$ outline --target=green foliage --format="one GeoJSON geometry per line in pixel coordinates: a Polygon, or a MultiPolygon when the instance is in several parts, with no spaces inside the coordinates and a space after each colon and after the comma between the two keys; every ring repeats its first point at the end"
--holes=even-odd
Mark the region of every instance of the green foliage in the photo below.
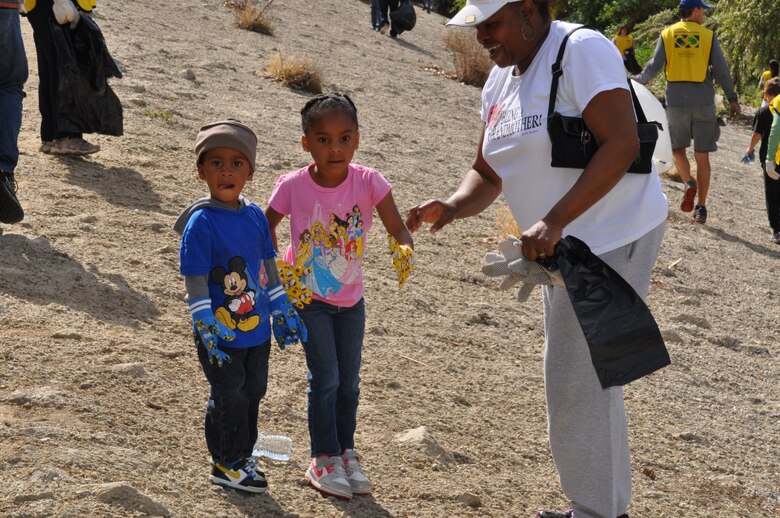
{"type": "Polygon", "coordinates": [[[437,11],[444,15],[449,17],[454,16],[454,14],[466,5],[466,0],[439,0],[438,5],[437,11]]]}
{"type": "Polygon", "coordinates": [[[780,59],[780,3],[776,0],[721,0],[713,17],[718,25],[718,39],[731,68],[732,76],[740,92],[753,97],[757,92],[758,79],[762,71],[768,69],[769,59],[780,59]]]}
{"type": "Polygon", "coordinates": [[[559,18],[574,22],[590,25],[604,32],[610,36],[614,34],[619,26],[624,24],[630,27],[645,20],[656,13],[669,9],[676,8],[680,0],[610,0],[606,2],[602,0],[572,0],[567,2],[552,2],[559,6],[558,12],[559,18]]]}

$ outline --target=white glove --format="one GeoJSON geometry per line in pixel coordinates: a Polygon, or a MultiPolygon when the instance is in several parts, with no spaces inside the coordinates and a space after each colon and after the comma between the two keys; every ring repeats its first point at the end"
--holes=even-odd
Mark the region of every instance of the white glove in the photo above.
{"type": "Polygon", "coordinates": [[[766,173],[771,179],[776,181],[780,179],[780,174],[776,170],[775,164],[773,160],[769,159],[766,163],[765,169],[766,173]]]}
{"type": "Polygon", "coordinates": [[[491,277],[506,277],[502,282],[500,288],[505,291],[519,282],[523,282],[517,296],[519,302],[524,302],[530,295],[535,285],[564,285],[563,279],[559,271],[550,271],[537,262],[529,260],[522,256],[521,249],[521,241],[513,236],[509,236],[506,240],[500,241],[499,246],[500,253],[488,253],[485,257],[486,264],[482,267],[482,272],[491,277]]]}
{"type": "Polygon", "coordinates": [[[53,13],[58,24],[70,24],[71,29],[75,28],[80,18],[79,12],[70,0],[53,0],[53,13]]]}

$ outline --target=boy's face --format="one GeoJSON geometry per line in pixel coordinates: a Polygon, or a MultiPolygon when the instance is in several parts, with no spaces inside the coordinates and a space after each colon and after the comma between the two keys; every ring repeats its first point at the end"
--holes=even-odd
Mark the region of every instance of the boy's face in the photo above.
{"type": "Polygon", "coordinates": [[[348,115],[337,111],[323,115],[316,123],[312,125],[302,137],[302,147],[311,154],[320,172],[326,177],[339,177],[347,174],[348,167],[359,145],[359,133],[355,124],[348,115]]]}
{"type": "Polygon", "coordinates": [[[252,179],[253,172],[247,158],[239,151],[233,148],[222,147],[209,150],[202,157],[202,162],[197,165],[199,177],[207,183],[210,192],[211,198],[230,205],[235,208],[239,207],[238,199],[246,183],[252,179]]]}

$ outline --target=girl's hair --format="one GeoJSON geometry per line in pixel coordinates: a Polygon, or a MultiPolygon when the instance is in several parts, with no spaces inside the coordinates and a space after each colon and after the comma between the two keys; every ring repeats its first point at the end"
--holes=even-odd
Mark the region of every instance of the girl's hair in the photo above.
{"type": "Polygon", "coordinates": [[[618,30],[616,34],[620,34],[624,28],[626,31],[626,35],[630,34],[630,31],[627,25],[621,25],[618,30]]]}
{"type": "Polygon", "coordinates": [[[357,128],[358,126],[357,110],[354,103],[347,95],[339,93],[320,94],[309,100],[301,110],[302,124],[303,133],[306,133],[310,127],[320,120],[325,114],[335,112],[340,112],[349,117],[357,128]]]}
{"type": "Polygon", "coordinates": [[[780,67],[777,60],[771,59],[769,63],[769,67],[772,77],[777,77],[780,73],[780,67]]]}

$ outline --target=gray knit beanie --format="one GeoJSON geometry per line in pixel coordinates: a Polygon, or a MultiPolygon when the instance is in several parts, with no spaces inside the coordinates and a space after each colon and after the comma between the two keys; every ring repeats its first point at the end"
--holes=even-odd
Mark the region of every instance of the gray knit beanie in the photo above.
{"type": "Polygon", "coordinates": [[[255,170],[257,143],[257,137],[253,130],[237,119],[227,119],[208,124],[201,127],[197,136],[194,150],[196,154],[196,164],[200,162],[201,155],[209,150],[220,147],[226,147],[236,149],[245,155],[250,164],[253,172],[255,170]]]}

